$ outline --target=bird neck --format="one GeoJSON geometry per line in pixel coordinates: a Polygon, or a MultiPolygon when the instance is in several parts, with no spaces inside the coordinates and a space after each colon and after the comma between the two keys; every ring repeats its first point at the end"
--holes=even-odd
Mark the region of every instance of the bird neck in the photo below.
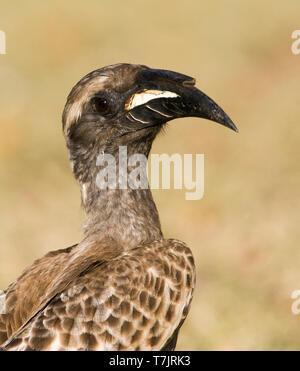
{"type": "MultiPolygon", "coordinates": [[[[77,163],[73,164],[73,170],[81,188],[82,202],[84,208],[87,214],[87,218],[84,227],[84,232],[86,237],[100,238],[107,237],[113,238],[126,249],[134,248],[138,245],[148,243],[163,238],[158,212],[151,193],[149,186],[146,172],[148,151],[143,154],[137,152],[137,148],[132,148],[124,146],[119,146],[118,151],[114,151],[108,154],[103,151],[97,152],[100,156],[90,154],[88,163],[84,166],[77,163]],[[84,174],[76,174],[75,169],[85,169],[84,174]]],[[[80,161],[77,153],[76,160],[80,161]]]]}
{"type": "Polygon", "coordinates": [[[162,233],[158,213],[154,202],[150,190],[123,190],[119,189],[113,190],[104,190],[93,194],[89,194],[89,186],[85,184],[85,191],[88,198],[94,198],[87,210],[87,218],[84,227],[84,232],[86,237],[95,236],[113,238],[125,248],[133,248],[138,245],[152,242],[153,240],[162,239],[162,233]]]}

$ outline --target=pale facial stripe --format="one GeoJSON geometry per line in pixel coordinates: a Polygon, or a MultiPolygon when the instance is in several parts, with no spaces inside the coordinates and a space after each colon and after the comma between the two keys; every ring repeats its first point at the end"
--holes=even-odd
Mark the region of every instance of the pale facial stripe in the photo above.
{"type": "Polygon", "coordinates": [[[76,100],[68,106],[68,110],[66,118],[65,131],[66,134],[72,123],[76,122],[80,117],[82,113],[82,109],[84,104],[96,93],[101,90],[104,89],[106,81],[108,80],[108,76],[103,75],[99,75],[94,78],[83,85],[80,89],[78,87],[78,92],[76,96],[76,100]]]}
{"type": "Polygon", "coordinates": [[[162,98],[175,98],[179,96],[179,95],[173,92],[168,91],[154,90],[145,90],[145,91],[134,94],[126,104],[125,109],[129,111],[130,110],[136,107],[144,104],[150,101],[150,100],[162,98]]]}

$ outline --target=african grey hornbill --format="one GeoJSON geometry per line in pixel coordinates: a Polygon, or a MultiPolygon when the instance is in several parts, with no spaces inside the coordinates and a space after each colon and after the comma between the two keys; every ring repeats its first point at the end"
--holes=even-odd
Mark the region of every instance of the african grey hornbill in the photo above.
{"type": "Polygon", "coordinates": [[[63,128],[74,174],[81,188],[82,202],[88,217],[84,226],[84,239],[78,244],[68,248],[50,252],[27,268],[19,278],[0,294],[0,307],[3,313],[0,317],[0,344],[3,350],[174,350],[179,330],[187,315],[192,297],[195,279],[195,271],[192,253],[184,243],[173,239],[164,239],[157,210],[149,189],[132,189],[116,185],[115,189],[100,189],[95,181],[98,173],[97,158],[101,153],[107,153],[116,157],[117,171],[119,166],[118,151],[120,146],[127,146],[128,156],[138,153],[148,156],[153,140],[166,122],[179,117],[196,116],[211,120],[237,131],[235,125],[219,106],[195,87],[195,80],[188,76],[165,70],[151,69],[143,65],[117,64],[91,72],[79,81],[69,94],[63,114],[63,128]]]}

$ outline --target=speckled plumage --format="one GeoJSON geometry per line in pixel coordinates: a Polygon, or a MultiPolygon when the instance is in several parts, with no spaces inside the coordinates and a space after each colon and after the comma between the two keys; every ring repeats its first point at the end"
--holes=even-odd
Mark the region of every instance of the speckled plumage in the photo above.
{"type": "MultiPolygon", "coordinates": [[[[40,303],[30,305],[31,313],[26,313],[26,308],[22,306],[13,322],[15,326],[12,332],[26,321],[27,325],[18,330],[5,345],[5,350],[157,350],[165,348],[170,349],[168,343],[187,315],[195,279],[193,259],[190,250],[181,242],[174,240],[153,241],[147,246],[138,247],[129,252],[115,252],[115,257],[110,256],[101,260],[102,246],[99,245],[99,260],[96,253],[86,266],[81,260],[82,272],[70,273],[70,277],[64,277],[64,284],[53,290],[49,302],[47,297],[40,303]]],[[[57,264],[60,255],[66,255],[65,260],[71,260],[72,251],[79,247],[75,246],[67,253],[63,251],[58,254],[49,256],[47,264],[57,264]]],[[[9,302],[17,299],[12,292],[9,302]]],[[[34,277],[28,276],[29,281],[34,277]]]]}
{"type": "MultiPolygon", "coordinates": [[[[69,248],[53,251],[36,261],[14,282],[4,292],[0,292],[0,350],[171,350],[175,348],[179,329],[187,315],[192,298],[195,281],[195,268],[191,251],[184,243],[173,239],[164,239],[156,207],[149,189],[99,189],[95,181],[97,174],[96,157],[103,152],[116,156],[119,146],[127,145],[128,155],[138,153],[148,156],[153,140],[165,122],[178,117],[191,116],[205,117],[234,129],[234,125],[225,113],[209,98],[194,87],[195,80],[187,76],[168,71],[150,69],[142,65],[119,64],[100,69],[85,76],[72,90],[68,98],[63,115],[63,127],[73,171],[81,189],[83,206],[87,214],[83,241],[69,248]],[[105,114],[96,109],[92,99],[101,96],[110,106],[105,114]],[[147,90],[147,104],[143,104],[143,99],[135,100],[134,108],[128,108],[134,94],[140,94],[147,90]],[[155,90],[163,92],[150,99],[149,94],[155,90]]],[[[117,159],[117,172],[120,164],[117,159]]]]}

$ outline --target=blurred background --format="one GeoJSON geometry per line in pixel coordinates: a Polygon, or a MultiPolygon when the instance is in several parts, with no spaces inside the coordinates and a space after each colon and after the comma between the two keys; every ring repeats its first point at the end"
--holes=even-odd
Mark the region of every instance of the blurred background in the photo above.
{"type": "Polygon", "coordinates": [[[181,239],[190,246],[195,256],[197,269],[197,285],[190,313],[179,336],[177,350],[259,350],[300,349],[299,327],[300,317],[292,313],[292,292],[300,288],[300,172],[300,129],[299,116],[300,56],[292,53],[292,32],[300,28],[300,1],[290,0],[288,4],[275,0],[245,2],[213,0],[207,2],[195,0],[109,1],[87,0],[83,2],[59,1],[17,0],[13,2],[0,0],[0,29],[6,32],[7,54],[0,57],[0,289],[5,287],[36,259],[50,250],[68,247],[82,238],[81,225],[85,218],[80,206],[80,193],[71,172],[61,128],[61,115],[66,97],[73,85],[86,73],[103,66],[120,62],[140,63],[155,68],[169,69],[196,77],[198,87],[218,102],[240,129],[239,135],[212,122],[193,118],[177,120],[169,124],[166,133],[157,138],[151,153],[205,153],[205,197],[198,201],[185,201],[185,191],[159,190],[153,192],[158,207],[165,236],[181,239]]]}

